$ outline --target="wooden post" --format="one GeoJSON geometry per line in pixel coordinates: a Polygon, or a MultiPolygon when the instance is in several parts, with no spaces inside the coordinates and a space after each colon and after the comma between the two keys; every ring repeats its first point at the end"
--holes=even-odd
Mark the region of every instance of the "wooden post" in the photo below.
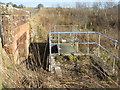
{"type": "Polygon", "coordinates": [[[3,71],[2,66],[2,49],[1,36],[1,28],[2,28],[0,23],[0,90],[2,89],[2,81],[3,77],[2,76],[2,69],[3,71]]]}

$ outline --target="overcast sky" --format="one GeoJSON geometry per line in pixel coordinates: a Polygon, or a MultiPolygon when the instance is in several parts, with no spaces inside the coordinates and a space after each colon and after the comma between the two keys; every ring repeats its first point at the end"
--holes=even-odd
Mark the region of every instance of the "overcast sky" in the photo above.
{"type": "Polygon", "coordinates": [[[100,1],[101,2],[110,1],[114,2],[112,1],[117,2],[119,2],[119,0],[0,0],[0,2],[6,3],[10,2],[20,5],[18,4],[22,4],[28,7],[35,7],[40,3],[44,5],[46,7],[55,7],[59,5],[65,7],[65,6],[68,7],[66,6],[70,7],[74,7],[77,1],[78,2],[99,2],[100,1]]]}

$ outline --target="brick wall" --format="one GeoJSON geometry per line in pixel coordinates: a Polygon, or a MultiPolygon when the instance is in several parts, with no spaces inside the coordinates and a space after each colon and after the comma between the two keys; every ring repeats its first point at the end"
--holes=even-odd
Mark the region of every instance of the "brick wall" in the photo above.
{"type": "Polygon", "coordinates": [[[23,60],[27,59],[29,51],[29,21],[30,15],[28,11],[25,11],[21,9],[14,8],[10,5],[1,4],[0,7],[0,23],[2,26],[2,40],[3,48],[7,51],[5,52],[9,53],[10,57],[13,62],[13,63],[18,64],[20,64],[23,60]]]}

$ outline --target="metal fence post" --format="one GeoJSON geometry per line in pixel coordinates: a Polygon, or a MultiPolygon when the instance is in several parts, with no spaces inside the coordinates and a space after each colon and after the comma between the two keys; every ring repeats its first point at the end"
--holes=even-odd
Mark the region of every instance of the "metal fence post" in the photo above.
{"type": "Polygon", "coordinates": [[[51,56],[51,33],[49,33],[49,52],[51,56]]]}
{"type": "Polygon", "coordinates": [[[90,49],[89,48],[89,40],[90,42],[89,31],[88,34],[88,46],[87,53],[89,54],[90,49]]]}
{"type": "Polygon", "coordinates": [[[60,56],[60,35],[58,31],[58,53],[60,56]]]}
{"type": "MultiPolygon", "coordinates": [[[[113,67],[113,74],[115,71],[115,66],[116,58],[114,56],[113,67]]],[[[115,48],[114,48],[116,52],[116,50],[117,42],[115,42],[115,48]]]]}
{"type": "Polygon", "coordinates": [[[51,71],[51,33],[49,33],[49,71],[51,71]]]}
{"type": "Polygon", "coordinates": [[[100,35],[98,35],[98,57],[100,57],[100,35]]]}

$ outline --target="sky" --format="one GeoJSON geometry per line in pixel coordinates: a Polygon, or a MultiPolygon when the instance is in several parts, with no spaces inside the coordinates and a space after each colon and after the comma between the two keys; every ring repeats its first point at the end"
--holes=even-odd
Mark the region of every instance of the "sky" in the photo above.
{"type": "Polygon", "coordinates": [[[44,7],[54,7],[58,6],[67,7],[74,7],[77,1],[78,2],[86,2],[90,3],[95,2],[103,2],[107,1],[112,2],[116,2],[116,3],[120,1],[120,0],[0,0],[0,2],[7,3],[11,2],[17,4],[17,5],[22,4],[26,6],[27,7],[37,7],[37,5],[41,3],[42,5],[43,3],[44,7]]]}

